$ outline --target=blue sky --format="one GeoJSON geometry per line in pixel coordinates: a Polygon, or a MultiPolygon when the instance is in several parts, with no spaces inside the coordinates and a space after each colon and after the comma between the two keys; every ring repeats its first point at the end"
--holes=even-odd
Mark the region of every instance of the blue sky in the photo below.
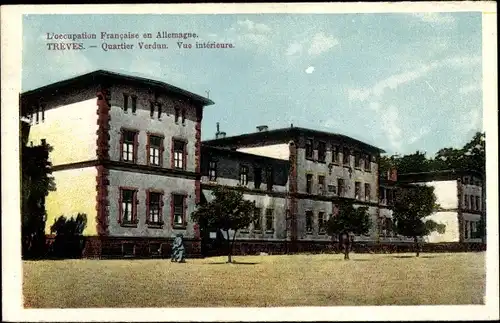
{"type": "MultiPolygon", "coordinates": [[[[476,131],[482,130],[482,36],[481,13],[367,14],[342,14],[160,15],[25,15],[23,22],[23,91],[97,69],[105,69],[152,77],[205,96],[207,90],[215,104],[206,108],[202,128],[203,140],[213,138],[217,121],[229,136],[256,131],[254,126],[266,124],[271,128],[297,126],[345,134],[385,149],[389,153],[405,154],[420,150],[432,155],[440,148],[464,145],[476,131]],[[193,32],[199,35],[198,41],[232,42],[235,49],[202,49],[178,50],[173,39],[156,39],[150,40],[170,45],[168,50],[152,50],[104,51],[99,48],[76,51],[47,51],[46,32],[79,33],[84,32],[98,34],[102,31],[114,33],[133,32],[193,32]]],[[[85,46],[93,44],[100,46],[103,41],[84,41],[85,46]]],[[[126,42],[137,45],[137,39],[126,42]]]]}

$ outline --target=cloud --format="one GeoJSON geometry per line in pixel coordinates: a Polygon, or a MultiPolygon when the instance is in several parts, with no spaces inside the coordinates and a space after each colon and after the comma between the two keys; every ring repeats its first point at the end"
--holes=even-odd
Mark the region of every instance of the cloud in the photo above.
{"type": "Polygon", "coordinates": [[[400,127],[399,112],[397,106],[391,105],[384,109],[381,110],[381,122],[382,128],[387,137],[389,143],[396,151],[400,151],[402,147],[402,131],[400,127]]]}
{"type": "Polygon", "coordinates": [[[455,18],[449,14],[445,14],[433,12],[429,12],[425,13],[414,13],[412,14],[413,16],[418,18],[422,21],[434,25],[443,25],[452,24],[455,22],[455,18]]]}
{"type": "Polygon", "coordinates": [[[291,44],[290,44],[288,48],[287,49],[285,54],[288,56],[292,56],[296,54],[300,54],[302,52],[303,46],[301,43],[296,42],[291,44]]]}
{"type": "Polygon", "coordinates": [[[264,24],[260,23],[256,23],[248,19],[244,20],[238,20],[237,23],[240,27],[241,26],[249,31],[253,31],[261,33],[266,33],[271,31],[270,27],[264,24]]]}
{"type": "Polygon", "coordinates": [[[328,51],[339,44],[339,41],[335,38],[331,36],[327,36],[323,34],[325,33],[320,32],[320,33],[315,34],[312,39],[311,43],[309,47],[308,52],[310,55],[316,56],[328,51]]]}
{"type": "Polygon", "coordinates": [[[468,112],[463,114],[461,118],[460,128],[462,133],[467,133],[471,131],[478,131],[478,130],[482,131],[483,129],[482,122],[482,118],[480,109],[476,108],[472,109],[468,109],[470,110],[468,112]]]}
{"type": "Polygon", "coordinates": [[[312,66],[310,66],[304,71],[308,74],[310,74],[314,72],[315,68],[312,66]]]}
{"type": "Polygon", "coordinates": [[[468,94],[472,92],[481,91],[482,89],[482,85],[477,83],[473,83],[475,84],[471,84],[463,86],[459,89],[459,93],[464,94],[468,94]]]}
{"type": "MultiPolygon", "coordinates": [[[[392,75],[376,83],[370,88],[348,89],[348,98],[352,101],[365,101],[371,97],[381,97],[387,89],[394,90],[403,85],[421,78],[427,75],[431,72],[440,68],[464,68],[481,63],[482,58],[477,56],[466,56],[464,57],[452,57],[439,61],[435,61],[401,73],[392,75]]],[[[436,91],[430,88],[434,92],[436,91]]]]}
{"type": "Polygon", "coordinates": [[[419,140],[430,132],[430,127],[426,126],[424,126],[419,130],[417,134],[414,135],[408,139],[408,144],[412,144],[419,140]]]}

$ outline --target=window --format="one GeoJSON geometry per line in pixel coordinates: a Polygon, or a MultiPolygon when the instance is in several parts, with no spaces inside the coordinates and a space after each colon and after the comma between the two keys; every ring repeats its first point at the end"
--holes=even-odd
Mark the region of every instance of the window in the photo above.
{"type": "Polygon", "coordinates": [[[40,109],[41,107],[41,117],[42,123],[45,119],[45,104],[41,104],[40,109]]]}
{"type": "Polygon", "coordinates": [[[248,184],[248,167],[243,165],[240,165],[240,185],[242,185],[244,186],[248,184]]]}
{"type": "Polygon", "coordinates": [[[339,179],[337,180],[338,194],[339,196],[344,197],[345,194],[344,181],[343,179],[339,179]]]}
{"type": "Polygon", "coordinates": [[[320,195],[324,193],[325,185],[325,176],[320,176],[322,175],[318,176],[318,192],[320,195]]]}
{"type": "Polygon", "coordinates": [[[318,142],[318,161],[321,162],[325,162],[326,160],[326,143],[324,142],[318,142]]]}
{"type": "Polygon", "coordinates": [[[173,194],[172,197],[172,203],[173,211],[172,209],[173,219],[173,226],[175,227],[184,226],[185,224],[185,196],[183,195],[173,194]]]}
{"type": "Polygon", "coordinates": [[[158,113],[158,119],[161,119],[162,109],[162,105],[158,103],[155,105],[157,105],[158,113]]]}
{"type": "Polygon", "coordinates": [[[479,210],[477,211],[481,210],[480,203],[480,197],[478,196],[474,197],[476,198],[476,210],[479,210]]]}
{"type": "Polygon", "coordinates": [[[148,208],[147,213],[147,223],[150,224],[156,224],[158,225],[163,223],[162,218],[162,208],[163,204],[162,199],[162,193],[156,192],[148,192],[148,199],[147,204],[148,208]]]}
{"type": "Polygon", "coordinates": [[[387,195],[387,204],[389,205],[393,205],[394,199],[394,190],[392,189],[387,189],[386,193],[387,195]]]}
{"type": "Polygon", "coordinates": [[[217,162],[213,160],[209,162],[209,181],[216,181],[217,179],[217,162]]]}
{"type": "Polygon", "coordinates": [[[272,191],[273,189],[274,180],[274,176],[272,167],[267,167],[266,170],[266,177],[267,189],[268,191],[272,191]]]}
{"type": "Polygon", "coordinates": [[[332,149],[332,162],[335,163],[339,163],[340,159],[339,161],[339,147],[337,146],[333,146],[332,149]]]}
{"type": "Polygon", "coordinates": [[[359,152],[358,152],[356,153],[355,154],[355,167],[357,168],[361,168],[361,157],[359,152]]]}
{"type": "Polygon", "coordinates": [[[180,109],[176,107],[175,110],[175,123],[178,123],[180,115],[180,109]]]}
{"type": "Polygon", "coordinates": [[[185,146],[186,146],[185,142],[177,140],[173,140],[173,154],[174,168],[177,169],[185,169],[185,155],[186,157],[185,150],[185,146]]]}
{"type": "Polygon", "coordinates": [[[371,199],[371,189],[370,184],[366,183],[364,185],[365,200],[368,201],[372,200],[371,199]]]}
{"type": "Polygon", "coordinates": [[[150,117],[153,118],[154,116],[155,106],[154,102],[150,102],[150,117]]]}
{"type": "Polygon", "coordinates": [[[476,221],[472,221],[471,224],[471,233],[474,235],[472,236],[476,236],[477,230],[477,223],[476,221]]]}
{"type": "Polygon", "coordinates": [[[183,125],[185,124],[186,116],[186,109],[182,109],[182,115],[181,117],[182,121],[181,121],[183,125]]]}
{"type": "Polygon", "coordinates": [[[464,184],[467,185],[469,184],[469,177],[465,176],[463,180],[464,184]]]}
{"type": "Polygon", "coordinates": [[[310,194],[312,193],[312,187],[313,175],[311,174],[307,174],[306,177],[306,192],[310,194]]]}
{"type": "Polygon", "coordinates": [[[306,233],[311,234],[313,230],[313,212],[311,211],[306,211],[306,233]]]}
{"type": "Polygon", "coordinates": [[[385,204],[387,203],[386,196],[386,189],[382,187],[380,189],[380,202],[381,204],[385,204]]]}
{"type": "Polygon", "coordinates": [[[311,159],[313,159],[313,140],[311,139],[306,139],[306,158],[311,159]]]}
{"type": "Polygon", "coordinates": [[[256,208],[255,207],[254,212],[253,228],[255,231],[259,231],[262,229],[261,226],[261,208],[256,208]]]}
{"type": "Polygon", "coordinates": [[[466,194],[465,193],[464,200],[464,207],[465,209],[469,209],[469,196],[466,194]]]}
{"type": "Polygon", "coordinates": [[[334,195],[337,194],[337,187],[334,185],[333,184],[329,184],[328,187],[328,192],[334,194],[334,195]]]}
{"type": "Polygon", "coordinates": [[[135,162],[136,160],[136,155],[137,137],[138,133],[134,131],[123,130],[122,135],[122,151],[121,158],[122,156],[122,161],[131,162],[135,162]]]}
{"type": "Polygon", "coordinates": [[[136,218],[137,220],[136,213],[137,208],[136,205],[136,197],[137,191],[134,189],[121,188],[120,191],[119,211],[120,213],[120,223],[125,225],[128,224],[136,224],[136,218]]]}
{"type": "Polygon", "coordinates": [[[359,182],[355,182],[355,199],[361,199],[361,183],[359,182]]]}
{"type": "Polygon", "coordinates": [[[38,124],[40,120],[40,116],[39,111],[40,113],[40,107],[38,106],[34,109],[36,109],[35,112],[36,110],[35,114],[36,112],[36,123],[38,124]]]}
{"type": "Polygon", "coordinates": [[[319,234],[325,234],[326,230],[326,223],[325,212],[319,212],[318,215],[318,229],[319,234]]]}
{"type": "Polygon", "coordinates": [[[371,171],[371,155],[365,155],[364,163],[364,167],[365,171],[371,171]]]}
{"type": "Polygon", "coordinates": [[[350,152],[348,148],[344,148],[343,151],[343,164],[345,165],[349,165],[350,163],[350,152]]]}
{"type": "Polygon", "coordinates": [[[469,221],[464,221],[464,237],[465,239],[469,239],[469,221]]]}
{"type": "Polygon", "coordinates": [[[131,99],[131,107],[132,113],[134,113],[135,115],[137,108],[137,98],[136,96],[132,96],[131,99]]]}
{"type": "Polygon", "coordinates": [[[470,208],[471,210],[475,210],[476,209],[475,204],[475,197],[472,195],[470,195],[470,208]]]}
{"type": "Polygon", "coordinates": [[[161,166],[162,164],[162,157],[164,148],[163,145],[163,137],[155,135],[149,135],[148,138],[148,161],[149,165],[157,166],[161,166]]]}
{"type": "Polygon", "coordinates": [[[274,224],[273,209],[266,209],[266,231],[273,231],[274,229],[274,224]]]}
{"type": "Polygon", "coordinates": [[[254,185],[256,189],[260,189],[260,188],[262,181],[262,169],[259,167],[255,167],[254,170],[254,185]]]}
{"type": "Polygon", "coordinates": [[[128,110],[128,100],[129,96],[127,94],[123,94],[123,108],[124,112],[127,112],[128,110]]]}

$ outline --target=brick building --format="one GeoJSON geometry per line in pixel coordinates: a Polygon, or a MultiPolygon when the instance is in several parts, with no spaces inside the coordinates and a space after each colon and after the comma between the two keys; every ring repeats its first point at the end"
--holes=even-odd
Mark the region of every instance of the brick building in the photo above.
{"type": "Polygon", "coordinates": [[[146,255],[169,252],[169,240],[178,232],[182,232],[191,251],[197,254],[199,247],[197,228],[188,217],[201,197],[200,167],[201,145],[201,124],[204,106],[214,104],[210,100],[187,91],[162,82],[108,71],[99,70],[23,93],[20,98],[21,115],[29,119],[30,126],[28,141],[34,142],[47,141],[54,149],[50,155],[57,190],[49,194],[46,200],[47,218],[46,234],[50,234],[50,227],[59,215],[72,216],[80,212],[87,214],[88,221],[84,234],[88,237],[84,253],[89,256],[124,255],[146,255]]]}

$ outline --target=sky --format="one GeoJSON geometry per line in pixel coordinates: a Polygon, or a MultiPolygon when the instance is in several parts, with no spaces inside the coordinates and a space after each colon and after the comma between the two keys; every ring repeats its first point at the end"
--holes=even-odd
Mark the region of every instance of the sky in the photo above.
{"type": "Polygon", "coordinates": [[[294,126],[344,134],[384,149],[389,154],[408,154],[417,150],[427,152],[430,157],[443,147],[460,147],[470,140],[476,131],[482,131],[482,34],[481,13],[450,13],[278,14],[128,15],[25,15],[23,21],[22,91],[28,90],[98,69],[104,69],[153,78],[204,96],[208,95],[216,104],[205,108],[202,126],[202,140],[214,139],[217,124],[229,136],[254,132],[257,125],[267,125],[272,129],[294,126]],[[189,43],[214,41],[234,44],[234,49],[179,49],[175,39],[142,39],[142,33],[151,32],[154,38],[158,31],[196,33],[199,38],[180,41],[189,43]],[[48,51],[47,33],[83,33],[97,33],[97,40],[83,40],[84,50],[48,51]],[[100,32],[117,33],[139,33],[141,39],[123,40],[134,45],[134,49],[103,51],[101,43],[120,44],[116,39],[100,40],[100,32]],[[155,43],[168,44],[165,50],[138,49],[138,42],[155,43]]]}

